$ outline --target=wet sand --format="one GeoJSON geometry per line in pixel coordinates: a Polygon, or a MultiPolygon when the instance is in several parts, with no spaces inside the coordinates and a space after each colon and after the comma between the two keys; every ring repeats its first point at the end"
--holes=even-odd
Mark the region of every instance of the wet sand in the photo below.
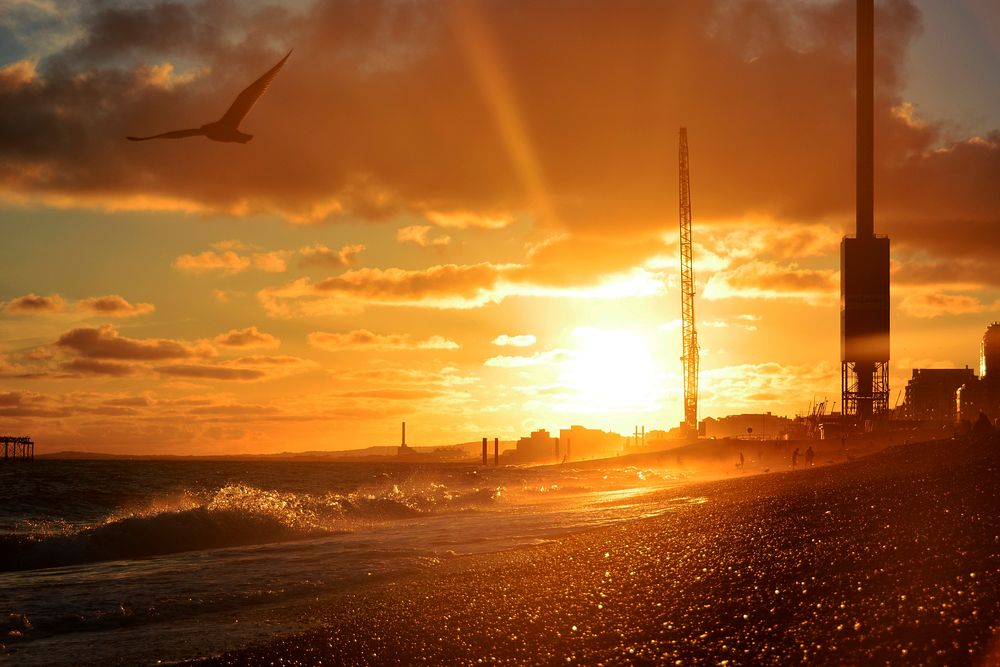
{"type": "Polygon", "coordinates": [[[314,610],[324,627],[285,637],[199,663],[217,665],[416,664],[709,664],[713,665],[864,664],[1000,665],[1000,439],[986,441],[968,439],[906,445],[842,465],[750,476],[663,492],[663,503],[678,508],[663,515],[566,537],[544,545],[499,554],[456,558],[427,573],[349,593],[314,610]],[[705,500],[699,503],[675,501],[679,497],[705,500]]]}

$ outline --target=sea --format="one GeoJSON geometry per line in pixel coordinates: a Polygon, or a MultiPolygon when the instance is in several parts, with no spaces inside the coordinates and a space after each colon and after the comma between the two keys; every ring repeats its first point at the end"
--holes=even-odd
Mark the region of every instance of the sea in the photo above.
{"type": "Polygon", "coordinates": [[[498,552],[543,543],[567,534],[670,511],[673,505],[656,500],[654,492],[684,483],[683,475],[662,470],[622,466],[482,467],[470,464],[386,463],[267,460],[43,460],[0,464],[0,663],[22,665],[165,664],[218,654],[288,632],[308,629],[314,621],[308,609],[347,590],[358,590],[430,569],[467,554],[498,552]]]}

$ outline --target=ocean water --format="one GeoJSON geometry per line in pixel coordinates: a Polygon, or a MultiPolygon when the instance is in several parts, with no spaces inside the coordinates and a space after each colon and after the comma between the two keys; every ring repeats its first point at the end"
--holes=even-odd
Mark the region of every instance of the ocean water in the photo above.
{"type": "Polygon", "coordinates": [[[0,662],[22,665],[157,664],[210,655],[311,625],[306,607],[341,592],[400,577],[464,554],[499,551],[542,542],[572,532],[669,511],[670,505],[651,501],[650,493],[683,481],[666,471],[611,466],[603,469],[560,466],[533,468],[436,464],[258,461],[39,461],[0,466],[0,662]]]}

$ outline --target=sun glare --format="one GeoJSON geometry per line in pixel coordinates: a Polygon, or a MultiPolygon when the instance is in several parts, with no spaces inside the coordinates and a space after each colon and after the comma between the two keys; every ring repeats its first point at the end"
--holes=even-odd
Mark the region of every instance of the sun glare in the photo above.
{"type": "Polygon", "coordinates": [[[574,399],[583,410],[595,412],[642,412],[654,409],[659,388],[655,364],[648,339],[637,332],[625,330],[604,330],[588,327],[575,329],[573,335],[578,342],[561,380],[575,391],[574,399]]]}

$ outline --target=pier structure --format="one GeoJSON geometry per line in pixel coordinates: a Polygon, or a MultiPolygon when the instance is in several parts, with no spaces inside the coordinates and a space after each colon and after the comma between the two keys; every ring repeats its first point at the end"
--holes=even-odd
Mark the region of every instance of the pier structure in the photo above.
{"type": "Polygon", "coordinates": [[[34,461],[34,442],[30,437],[24,436],[0,436],[0,445],[2,445],[4,461],[15,461],[19,460],[34,461]]]}

